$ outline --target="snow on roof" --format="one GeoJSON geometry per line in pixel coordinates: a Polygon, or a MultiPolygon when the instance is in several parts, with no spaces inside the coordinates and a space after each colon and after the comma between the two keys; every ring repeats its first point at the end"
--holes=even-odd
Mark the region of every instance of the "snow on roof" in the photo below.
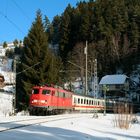
{"type": "Polygon", "coordinates": [[[99,84],[102,85],[108,84],[106,85],[115,84],[124,84],[126,80],[126,78],[128,78],[126,75],[118,74],[114,75],[107,75],[103,77],[102,78],[99,84]]]}

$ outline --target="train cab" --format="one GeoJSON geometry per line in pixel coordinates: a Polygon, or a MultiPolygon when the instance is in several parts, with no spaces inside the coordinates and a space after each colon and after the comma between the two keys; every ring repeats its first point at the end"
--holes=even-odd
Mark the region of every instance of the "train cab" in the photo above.
{"type": "Polygon", "coordinates": [[[52,94],[53,94],[52,90],[48,88],[40,87],[35,87],[32,89],[32,93],[30,99],[30,104],[31,106],[35,106],[42,107],[40,106],[44,107],[48,105],[51,99],[50,99],[52,94]]]}
{"type": "Polygon", "coordinates": [[[57,112],[61,111],[62,112],[66,110],[72,110],[72,93],[68,91],[64,90],[60,88],[51,87],[43,86],[36,86],[32,88],[32,93],[30,97],[30,103],[29,110],[30,114],[40,114],[37,112],[57,112]]]}

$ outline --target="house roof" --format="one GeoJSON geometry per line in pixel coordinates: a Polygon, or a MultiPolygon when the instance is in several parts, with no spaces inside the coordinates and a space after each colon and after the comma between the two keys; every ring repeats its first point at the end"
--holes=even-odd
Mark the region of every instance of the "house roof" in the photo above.
{"type": "Polygon", "coordinates": [[[107,75],[103,77],[102,78],[99,84],[101,85],[105,85],[118,84],[124,84],[126,80],[126,78],[128,78],[126,75],[118,74],[114,75],[107,75]]]}

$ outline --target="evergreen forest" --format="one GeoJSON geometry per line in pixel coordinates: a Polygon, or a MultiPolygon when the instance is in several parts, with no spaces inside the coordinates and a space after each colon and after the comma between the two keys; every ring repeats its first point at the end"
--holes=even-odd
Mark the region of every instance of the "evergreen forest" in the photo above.
{"type": "Polygon", "coordinates": [[[122,69],[124,73],[128,75],[137,64],[140,64],[140,4],[139,0],[91,0],[87,1],[82,1],[77,3],[76,7],[73,7],[69,4],[61,15],[56,15],[51,22],[48,20],[47,16],[43,17],[40,10],[37,11],[35,20],[32,24],[27,36],[24,39],[24,47],[20,51],[20,57],[17,63],[17,81],[16,85],[17,89],[17,105],[19,109],[27,108],[29,101],[29,97],[31,93],[31,88],[35,85],[52,84],[56,84],[62,86],[66,82],[71,81],[79,77],[84,78],[85,70],[85,57],[84,50],[87,42],[88,71],[92,76],[93,70],[94,72],[93,66],[94,60],[97,59],[97,64],[98,74],[99,78],[107,74],[115,74],[118,69],[122,69]]]}

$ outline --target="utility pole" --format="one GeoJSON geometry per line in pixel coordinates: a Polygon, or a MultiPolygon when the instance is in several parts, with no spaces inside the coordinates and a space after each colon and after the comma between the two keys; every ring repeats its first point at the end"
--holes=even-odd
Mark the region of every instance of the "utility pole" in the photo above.
{"type": "MultiPolygon", "coordinates": [[[[91,84],[90,84],[92,92],[93,90],[93,65],[92,65],[94,61],[90,60],[89,62],[91,63],[90,72],[90,78],[91,76],[90,80],[91,84]]],[[[93,95],[93,94],[94,93],[90,94],[93,95]]]]}
{"type": "Polygon", "coordinates": [[[106,116],[106,94],[108,90],[109,92],[109,87],[107,85],[103,85],[104,97],[104,102],[105,100],[104,107],[104,116],[106,116]]]}
{"type": "Polygon", "coordinates": [[[94,62],[94,86],[93,84],[94,87],[93,88],[94,96],[97,97],[98,87],[98,83],[97,70],[97,59],[95,59],[94,62]]]}
{"type": "Polygon", "coordinates": [[[13,69],[14,75],[13,83],[14,82],[13,84],[15,89],[14,98],[14,106],[13,104],[14,108],[14,116],[16,113],[16,56],[14,59],[13,69]],[[15,84],[15,85],[14,86],[14,84],[15,84]]]}
{"type": "Polygon", "coordinates": [[[86,40],[86,47],[84,49],[84,53],[86,57],[86,64],[85,77],[85,95],[87,95],[88,88],[87,83],[87,59],[88,47],[87,46],[88,42],[86,40]]]}

